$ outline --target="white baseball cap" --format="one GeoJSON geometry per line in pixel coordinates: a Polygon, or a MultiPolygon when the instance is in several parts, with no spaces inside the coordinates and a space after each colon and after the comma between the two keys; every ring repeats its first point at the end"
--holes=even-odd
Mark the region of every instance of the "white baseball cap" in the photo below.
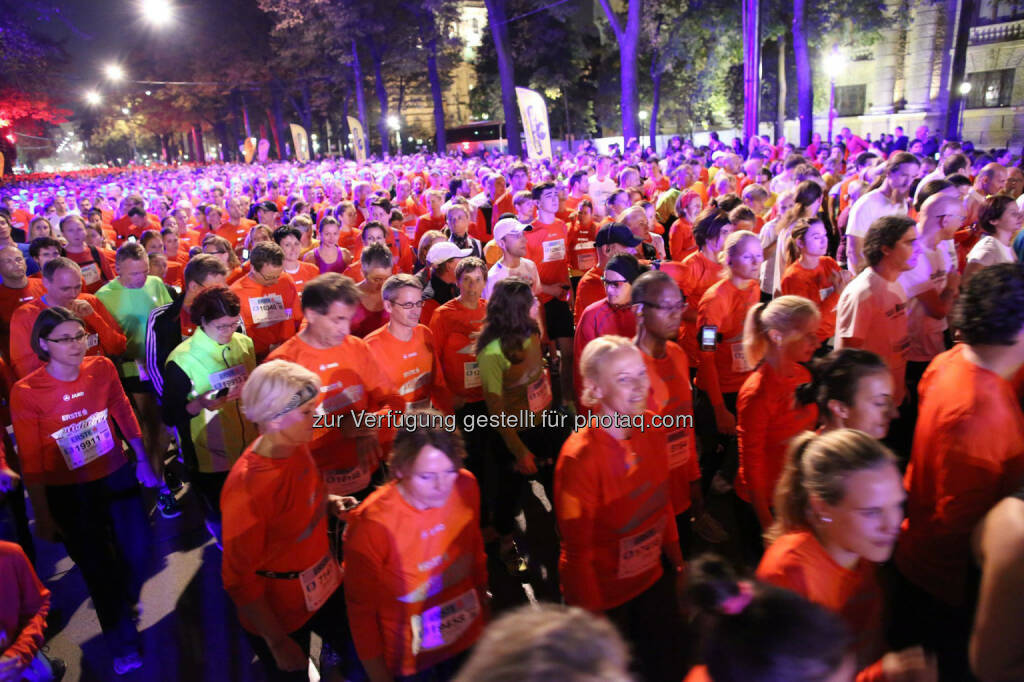
{"type": "Polygon", "coordinates": [[[453,258],[462,258],[471,255],[473,251],[472,249],[460,249],[453,243],[449,241],[439,241],[429,248],[426,258],[428,265],[437,265],[453,258]]]}
{"type": "Polygon", "coordinates": [[[509,217],[500,219],[495,225],[493,231],[493,240],[501,247],[501,240],[507,236],[517,232],[531,231],[532,227],[519,221],[519,220],[513,217],[509,217]]]}

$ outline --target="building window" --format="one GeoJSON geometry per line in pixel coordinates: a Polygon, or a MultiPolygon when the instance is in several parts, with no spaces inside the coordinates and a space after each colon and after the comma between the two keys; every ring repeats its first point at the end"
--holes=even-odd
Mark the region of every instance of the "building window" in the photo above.
{"type": "Polygon", "coordinates": [[[972,25],[982,25],[1007,22],[1022,18],[1024,18],[1024,0],[980,0],[976,7],[977,14],[972,25]]]}
{"type": "Polygon", "coordinates": [[[971,73],[967,75],[967,81],[972,86],[967,98],[967,108],[1010,107],[1014,75],[1014,69],[997,70],[971,73]]]}
{"type": "Polygon", "coordinates": [[[866,84],[858,85],[836,86],[835,91],[835,107],[837,116],[858,116],[864,114],[866,97],[866,84]]]}

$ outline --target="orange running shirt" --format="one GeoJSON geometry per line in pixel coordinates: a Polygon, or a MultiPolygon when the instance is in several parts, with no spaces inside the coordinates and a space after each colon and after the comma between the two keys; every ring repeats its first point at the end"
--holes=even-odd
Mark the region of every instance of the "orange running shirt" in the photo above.
{"type": "Polygon", "coordinates": [[[345,593],[352,634],[360,660],[382,657],[388,670],[397,675],[412,675],[468,649],[480,637],[486,621],[484,602],[488,581],[485,555],[479,524],[480,492],[473,474],[462,468],[446,503],[441,507],[419,510],[408,503],[393,480],[374,491],[349,517],[344,543],[346,580],[345,593]]]}
{"type": "MultiPolygon", "coordinates": [[[[223,524],[223,543],[222,578],[226,590],[236,605],[247,605],[259,598],[265,599],[285,631],[294,633],[315,613],[317,597],[325,599],[341,584],[341,570],[331,554],[328,541],[326,487],[307,447],[300,447],[288,457],[275,459],[256,454],[251,444],[232,467],[223,487],[220,500],[223,524]],[[309,590],[309,578],[272,578],[261,575],[256,571],[281,573],[302,572],[313,576],[325,587],[321,590],[309,590]]],[[[240,617],[243,627],[254,633],[253,624],[240,617]]]]}
{"type": "Polygon", "coordinates": [[[819,341],[824,341],[834,336],[836,323],[836,307],[840,294],[832,280],[832,275],[840,270],[839,265],[831,258],[825,256],[820,259],[817,267],[811,271],[803,267],[799,261],[793,263],[786,269],[781,281],[781,290],[784,295],[796,295],[809,299],[817,305],[821,316],[821,320],[817,334],[819,341]]]}
{"type": "Polygon", "coordinates": [[[458,395],[467,403],[482,401],[483,397],[480,372],[475,349],[477,334],[481,331],[486,314],[486,302],[480,301],[475,309],[466,308],[458,299],[452,299],[438,308],[431,319],[429,328],[435,341],[434,350],[446,384],[453,394],[458,395]]]}
{"type": "Polygon", "coordinates": [[[967,359],[962,344],[935,357],[919,381],[919,412],[905,484],[908,491],[907,514],[895,554],[896,565],[907,578],[948,604],[958,606],[966,603],[968,566],[971,559],[970,536],[976,524],[1000,500],[1018,488],[1024,477],[1024,417],[1011,382],[967,359]]]}
{"type": "Polygon", "coordinates": [[[696,335],[703,326],[716,326],[718,335],[717,349],[713,351],[700,351],[700,363],[698,367],[698,385],[714,397],[714,389],[716,385],[722,394],[737,393],[752,370],[747,363],[743,351],[743,327],[748,310],[760,300],[760,290],[755,281],[742,291],[728,279],[722,279],[707,289],[700,301],[695,329],[696,335]]]}
{"type": "MultiPolygon", "coordinates": [[[[556,467],[554,481],[556,514],[561,535],[560,579],[566,603],[599,612],[621,605],[650,588],[662,575],[662,547],[679,541],[670,493],[666,438],[660,429],[633,430],[630,441],[618,441],[603,429],[586,427],[571,434],[563,446],[556,467]]],[[[649,425],[653,413],[647,412],[642,416],[649,425]]]]}
{"type": "MultiPolygon", "coordinates": [[[[540,223],[539,218],[532,223],[532,230],[525,233],[527,241],[527,257],[536,264],[542,285],[547,285],[568,282],[569,255],[567,250],[568,232],[564,222],[556,218],[551,224],[540,223]]],[[[552,296],[542,293],[538,297],[542,304],[552,300],[552,296]]]]}
{"type": "Polygon", "coordinates": [[[295,335],[302,316],[300,303],[295,285],[288,274],[282,274],[277,282],[269,287],[259,284],[250,276],[242,277],[229,287],[241,299],[241,313],[246,334],[252,338],[257,358],[261,359],[285,341],[295,335]]]}
{"type": "Polygon", "coordinates": [[[91,482],[109,475],[128,463],[115,423],[127,439],[141,438],[141,430],[112,361],[103,357],[88,356],[83,359],[77,379],[70,381],[55,379],[42,367],[14,384],[11,393],[11,417],[20,457],[22,475],[28,485],[67,485],[91,482]]]}

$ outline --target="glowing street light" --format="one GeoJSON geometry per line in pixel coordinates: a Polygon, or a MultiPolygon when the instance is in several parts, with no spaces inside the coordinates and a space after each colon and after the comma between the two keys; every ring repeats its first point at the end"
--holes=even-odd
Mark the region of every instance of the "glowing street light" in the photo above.
{"type": "Polygon", "coordinates": [[[401,154],[401,145],[400,124],[399,117],[392,115],[387,118],[388,127],[395,132],[396,138],[396,155],[401,154]]]}
{"type": "Polygon", "coordinates": [[[961,83],[959,87],[959,91],[961,95],[965,96],[969,94],[972,88],[972,84],[966,81],[961,83]]]}
{"type": "Polygon", "coordinates": [[[966,108],[968,96],[972,88],[972,84],[968,81],[964,81],[959,84],[958,90],[960,94],[960,107],[957,130],[957,138],[962,139],[964,113],[966,108]]]}
{"type": "Polygon", "coordinates": [[[387,123],[389,127],[393,130],[398,130],[400,126],[399,120],[397,116],[392,115],[387,118],[387,123]]]}
{"type": "Polygon", "coordinates": [[[99,92],[95,91],[90,91],[85,93],[84,98],[87,104],[91,106],[97,106],[102,103],[102,97],[99,92]]]}
{"type": "Polygon", "coordinates": [[[154,26],[165,26],[173,21],[173,6],[166,0],[141,0],[140,6],[140,10],[143,17],[147,22],[154,26]]]}
{"type": "Polygon", "coordinates": [[[123,80],[125,75],[124,69],[119,65],[115,63],[109,63],[104,68],[104,75],[110,80],[116,82],[123,80]]]}

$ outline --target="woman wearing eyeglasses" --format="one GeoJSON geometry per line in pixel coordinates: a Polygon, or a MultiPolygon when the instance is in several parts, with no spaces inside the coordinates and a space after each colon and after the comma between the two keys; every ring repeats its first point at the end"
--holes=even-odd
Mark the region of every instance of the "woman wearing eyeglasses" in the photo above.
{"type": "Polygon", "coordinates": [[[239,332],[240,301],[236,294],[223,285],[203,289],[194,299],[188,312],[197,329],[171,352],[166,363],[162,411],[164,423],[176,427],[182,452],[193,485],[198,491],[205,507],[211,530],[220,541],[220,493],[232,465],[257,434],[255,426],[244,417],[238,402],[243,384],[256,365],[253,340],[239,332]]]}
{"type": "Polygon", "coordinates": [[[11,390],[11,418],[21,457],[22,475],[35,509],[37,535],[50,541],[60,538],[85,579],[118,675],[142,666],[141,641],[133,619],[133,609],[138,602],[149,557],[149,528],[137,482],[151,488],[158,483],[143,446],[142,433],[112,361],[102,356],[86,356],[88,333],[83,321],[64,307],[52,307],[41,311],[32,328],[31,346],[44,365],[17,382],[11,390]],[[126,457],[117,429],[128,440],[136,463],[126,457]]]}
{"type": "MultiPolygon", "coordinates": [[[[389,461],[392,480],[379,488],[350,515],[344,543],[346,601],[356,649],[372,682],[391,682],[395,680],[451,680],[483,630],[488,615],[486,558],[479,524],[480,492],[474,476],[461,466],[466,453],[460,433],[435,427],[399,431],[389,461]]],[[[440,417],[438,413],[419,413],[418,423],[429,415],[440,417]]]]}
{"type": "Polygon", "coordinates": [[[258,427],[260,435],[236,461],[225,482],[221,496],[224,542],[222,573],[225,588],[237,607],[242,625],[250,634],[250,641],[270,680],[306,680],[311,632],[316,632],[330,649],[343,656],[345,680],[366,679],[352,648],[345,608],[341,568],[330,550],[327,526],[327,513],[344,520],[355,499],[330,495],[307,445],[312,439],[320,385],[318,376],[297,364],[275,359],[257,367],[245,382],[241,394],[242,414],[258,427]]]}
{"type": "Polygon", "coordinates": [[[245,273],[242,268],[240,260],[228,241],[222,237],[210,234],[203,238],[202,249],[203,253],[213,255],[219,259],[228,267],[229,273],[226,281],[229,285],[242,277],[245,273]]]}

